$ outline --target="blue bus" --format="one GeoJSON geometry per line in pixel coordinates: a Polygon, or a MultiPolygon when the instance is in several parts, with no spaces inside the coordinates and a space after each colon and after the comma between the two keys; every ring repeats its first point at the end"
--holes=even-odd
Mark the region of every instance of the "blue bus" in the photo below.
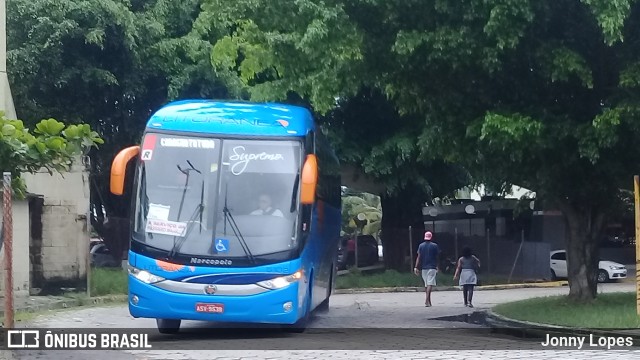
{"type": "Polygon", "coordinates": [[[130,245],[128,255],[129,311],[134,318],[155,318],[160,333],[177,333],[183,320],[244,324],[276,324],[295,332],[304,331],[314,310],[328,310],[330,297],[336,281],[337,253],[341,222],[341,181],[339,163],[326,138],[307,109],[291,105],[235,101],[183,100],[167,104],[152,115],[148,121],[140,144],[123,149],[114,158],[111,170],[110,191],[117,196],[131,190],[132,198],[130,245]]]}

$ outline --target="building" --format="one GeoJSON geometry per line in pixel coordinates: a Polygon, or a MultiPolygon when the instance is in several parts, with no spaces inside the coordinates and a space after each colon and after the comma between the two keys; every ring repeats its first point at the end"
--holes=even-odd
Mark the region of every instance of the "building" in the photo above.
{"type": "Polygon", "coordinates": [[[469,246],[481,260],[484,274],[500,277],[509,277],[525,279],[550,279],[549,252],[555,248],[561,248],[564,243],[564,227],[558,229],[558,223],[562,224],[562,216],[556,212],[537,209],[534,199],[519,199],[530,192],[525,189],[516,188],[513,195],[508,195],[503,197],[489,196],[485,193],[466,191],[459,192],[458,197],[467,197],[432,206],[424,206],[423,211],[425,229],[433,232],[437,243],[441,247],[444,257],[455,261],[465,246],[469,246]]]}

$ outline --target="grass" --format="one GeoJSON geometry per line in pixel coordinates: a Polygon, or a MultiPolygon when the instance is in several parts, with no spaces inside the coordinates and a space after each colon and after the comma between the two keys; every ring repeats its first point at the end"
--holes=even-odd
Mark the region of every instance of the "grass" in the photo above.
{"type": "Polygon", "coordinates": [[[558,296],[530,299],[498,305],[492,310],[496,313],[512,319],[546,324],[582,328],[602,329],[607,328],[640,328],[640,318],[636,313],[635,293],[612,293],[608,294],[600,294],[592,303],[579,304],[572,302],[565,296],[558,296]]]}
{"type": "Polygon", "coordinates": [[[128,285],[127,272],[120,268],[92,268],[90,283],[91,285],[91,296],[119,295],[128,293],[128,285]]]}
{"type": "MultiPolygon", "coordinates": [[[[338,276],[336,280],[336,289],[357,288],[397,287],[409,287],[422,286],[423,284],[421,278],[413,274],[407,273],[401,273],[394,270],[388,270],[381,273],[369,274],[363,274],[353,268],[349,274],[338,276]]],[[[437,281],[441,281],[441,277],[438,277],[437,281]]]]}
{"type": "MultiPolygon", "coordinates": [[[[422,278],[412,273],[405,273],[392,270],[388,270],[379,273],[365,274],[355,269],[351,269],[349,274],[339,276],[336,280],[336,289],[359,288],[399,287],[423,287],[424,285],[422,278]]],[[[457,286],[458,282],[453,280],[453,274],[438,273],[437,278],[437,286],[457,286]]],[[[499,277],[489,277],[478,275],[482,285],[507,284],[507,279],[499,277]]]]}

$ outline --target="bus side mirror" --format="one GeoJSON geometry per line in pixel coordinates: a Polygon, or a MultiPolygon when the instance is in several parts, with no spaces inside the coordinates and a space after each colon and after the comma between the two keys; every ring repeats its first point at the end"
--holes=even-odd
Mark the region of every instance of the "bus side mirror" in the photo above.
{"type": "Polygon", "coordinates": [[[310,153],[307,157],[303,166],[301,180],[301,203],[306,205],[314,203],[315,199],[316,189],[318,177],[318,168],[316,155],[310,153]]]}
{"type": "Polygon", "coordinates": [[[124,192],[124,187],[125,179],[126,175],[127,165],[131,159],[139,154],[140,150],[140,146],[132,146],[122,150],[117,154],[112,163],[110,177],[110,191],[115,195],[122,195],[124,192]]]}

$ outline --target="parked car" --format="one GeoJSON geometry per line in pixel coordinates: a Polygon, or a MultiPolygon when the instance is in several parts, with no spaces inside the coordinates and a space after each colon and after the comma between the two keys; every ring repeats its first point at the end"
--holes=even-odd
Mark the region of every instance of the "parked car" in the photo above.
{"type": "Polygon", "coordinates": [[[110,251],[104,243],[98,243],[92,246],[90,251],[91,261],[91,265],[95,267],[118,267],[122,266],[120,261],[113,257],[110,251]]]}
{"type": "MultiPolygon", "coordinates": [[[[597,281],[601,283],[612,280],[623,279],[627,277],[627,270],[625,266],[615,262],[604,260],[599,260],[599,267],[597,281]]],[[[552,279],[567,278],[568,276],[568,271],[566,257],[566,250],[558,250],[550,252],[550,263],[552,279]]]]}
{"type": "MultiPolygon", "coordinates": [[[[373,236],[369,235],[360,235],[358,238],[358,266],[362,267],[374,265],[379,261],[379,247],[377,242],[373,236]]],[[[353,237],[345,236],[340,239],[338,250],[338,268],[341,270],[345,269],[349,266],[353,266],[355,263],[355,242],[353,237]]]]}

